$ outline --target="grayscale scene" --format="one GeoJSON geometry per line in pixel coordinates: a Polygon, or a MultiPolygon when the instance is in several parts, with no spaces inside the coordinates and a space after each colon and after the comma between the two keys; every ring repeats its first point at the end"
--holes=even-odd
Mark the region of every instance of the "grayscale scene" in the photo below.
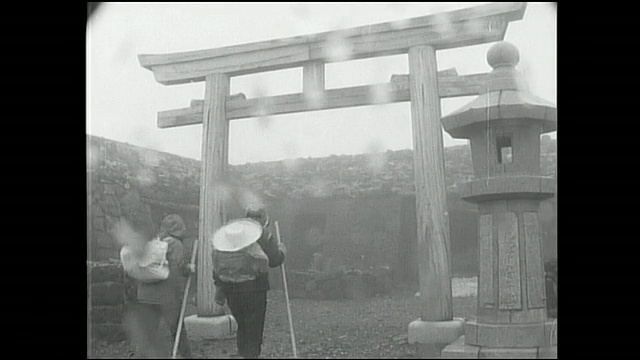
{"type": "Polygon", "coordinates": [[[87,287],[87,358],[292,358],[315,359],[381,358],[394,359],[455,358],[557,358],[557,116],[556,73],[557,3],[481,3],[385,2],[369,3],[89,3],[86,31],[87,287]]]}

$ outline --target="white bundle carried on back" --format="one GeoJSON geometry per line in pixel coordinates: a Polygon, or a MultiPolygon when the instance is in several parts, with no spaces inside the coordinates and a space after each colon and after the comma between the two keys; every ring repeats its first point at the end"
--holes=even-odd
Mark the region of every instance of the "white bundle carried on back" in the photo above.
{"type": "Polygon", "coordinates": [[[120,254],[122,264],[126,273],[133,278],[143,282],[155,282],[168,279],[169,273],[169,269],[166,255],[168,247],[168,243],[157,238],[146,243],[140,256],[136,256],[130,247],[126,245],[122,247],[120,254]]]}

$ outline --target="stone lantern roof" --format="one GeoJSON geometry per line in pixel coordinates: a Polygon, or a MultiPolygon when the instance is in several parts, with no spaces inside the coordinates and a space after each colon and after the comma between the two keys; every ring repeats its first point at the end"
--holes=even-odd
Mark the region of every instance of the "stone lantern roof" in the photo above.
{"type": "Polygon", "coordinates": [[[557,113],[555,105],[528,92],[528,85],[525,79],[515,68],[519,61],[519,52],[515,46],[507,42],[499,42],[491,47],[487,54],[487,62],[493,69],[481,95],[471,102],[442,119],[445,130],[454,138],[469,138],[470,134],[479,131],[478,127],[485,126],[487,121],[512,122],[526,121],[528,125],[533,121],[539,122],[542,127],[542,133],[555,131],[557,127],[557,113]]]}

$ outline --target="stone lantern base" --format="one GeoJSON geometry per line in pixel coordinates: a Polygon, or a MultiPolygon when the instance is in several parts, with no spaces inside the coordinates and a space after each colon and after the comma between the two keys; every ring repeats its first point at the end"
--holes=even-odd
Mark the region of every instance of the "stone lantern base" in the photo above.
{"type": "Polygon", "coordinates": [[[487,324],[474,321],[467,321],[465,326],[466,344],[485,347],[496,348],[525,348],[547,346],[552,345],[551,337],[554,336],[556,326],[554,321],[549,321],[537,323],[512,324],[487,324]]]}
{"type": "MultiPolygon", "coordinates": [[[[525,343],[521,343],[523,347],[493,347],[472,345],[464,338],[467,336],[477,336],[477,334],[469,333],[461,336],[452,343],[444,348],[441,353],[441,358],[508,358],[515,359],[519,358],[542,359],[557,359],[557,321],[544,323],[544,333],[547,338],[544,342],[544,347],[528,346],[527,348],[525,343]]],[[[474,329],[473,323],[467,323],[467,329],[474,329]]]]}

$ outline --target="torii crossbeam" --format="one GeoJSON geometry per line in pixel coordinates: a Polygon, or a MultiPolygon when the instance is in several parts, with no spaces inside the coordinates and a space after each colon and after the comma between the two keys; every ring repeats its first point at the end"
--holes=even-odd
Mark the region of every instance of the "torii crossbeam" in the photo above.
{"type": "Polygon", "coordinates": [[[310,35],[205,50],[159,55],[139,55],[140,65],[152,71],[157,82],[168,85],[202,81],[206,83],[204,100],[193,100],[189,108],[165,111],[158,113],[158,126],[164,128],[203,123],[203,127],[199,238],[197,304],[199,317],[216,316],[213,295],[212,268],[209,239],[212,233],[224,223],[226,216],[221,197],[216,191],[216,181],[223,176],[228,160],[228,120],[252,117],[377,104],[373,93],[382,92],[387,102],[411,101],[416,189],[418,255],[421,298],[423,303],[421,317],[423,321],[448,321],[452,319],[452,301],[450,271],[449,237],[444,170],[442,127],[440,120],[440,97],[477,95],[486,74],[458,76],[454,69],[437,73],[436,51],[503,40],[509,22],[522,19],[527,3],[494,3],[460,10],[409,19],[401,23],[390,22],[310,35]],[[332,62],[386,56],[408,53],[410,75],[395,76],[386,84],[325,90],[324,64],[332,62]],[[250,99],[229,94],[230,77],[303,66],[303,93],[250,99]],[[346,59],[333,57],[331,47],[337,37],[345,47],[346,59]],[[323,99],[319,103],[308,99],[323,99]]]}
{"type": "MultiPolygon", "coordinates": [[[[372,98],[384,99],[384,103],[390,103],[410,101],[409,82],[409,75],[393,75],[389,83],[318,91],[312,96],[302,93],[274,96],[252,99],[246,99],[243,93],[231,96],[227,99],[226,112],[227,119],[231,120],[268,115],[277,115],[309,111],[373,105],[372,98]],[[311,101],[314,99],[324,99],[322,103],[311,101]]],[[[479,74],[459,76],[454,68],[438,72],[438,90],[440,98],[477,95],[480,91],[480,86],[485,80],[486,74],[479,74]]],[[[190,106],[186,108],[158,112],[158,127],[165,128],[196,124],[202,124],[203,116],[204,100],[192,100],[190,106]]]]}

